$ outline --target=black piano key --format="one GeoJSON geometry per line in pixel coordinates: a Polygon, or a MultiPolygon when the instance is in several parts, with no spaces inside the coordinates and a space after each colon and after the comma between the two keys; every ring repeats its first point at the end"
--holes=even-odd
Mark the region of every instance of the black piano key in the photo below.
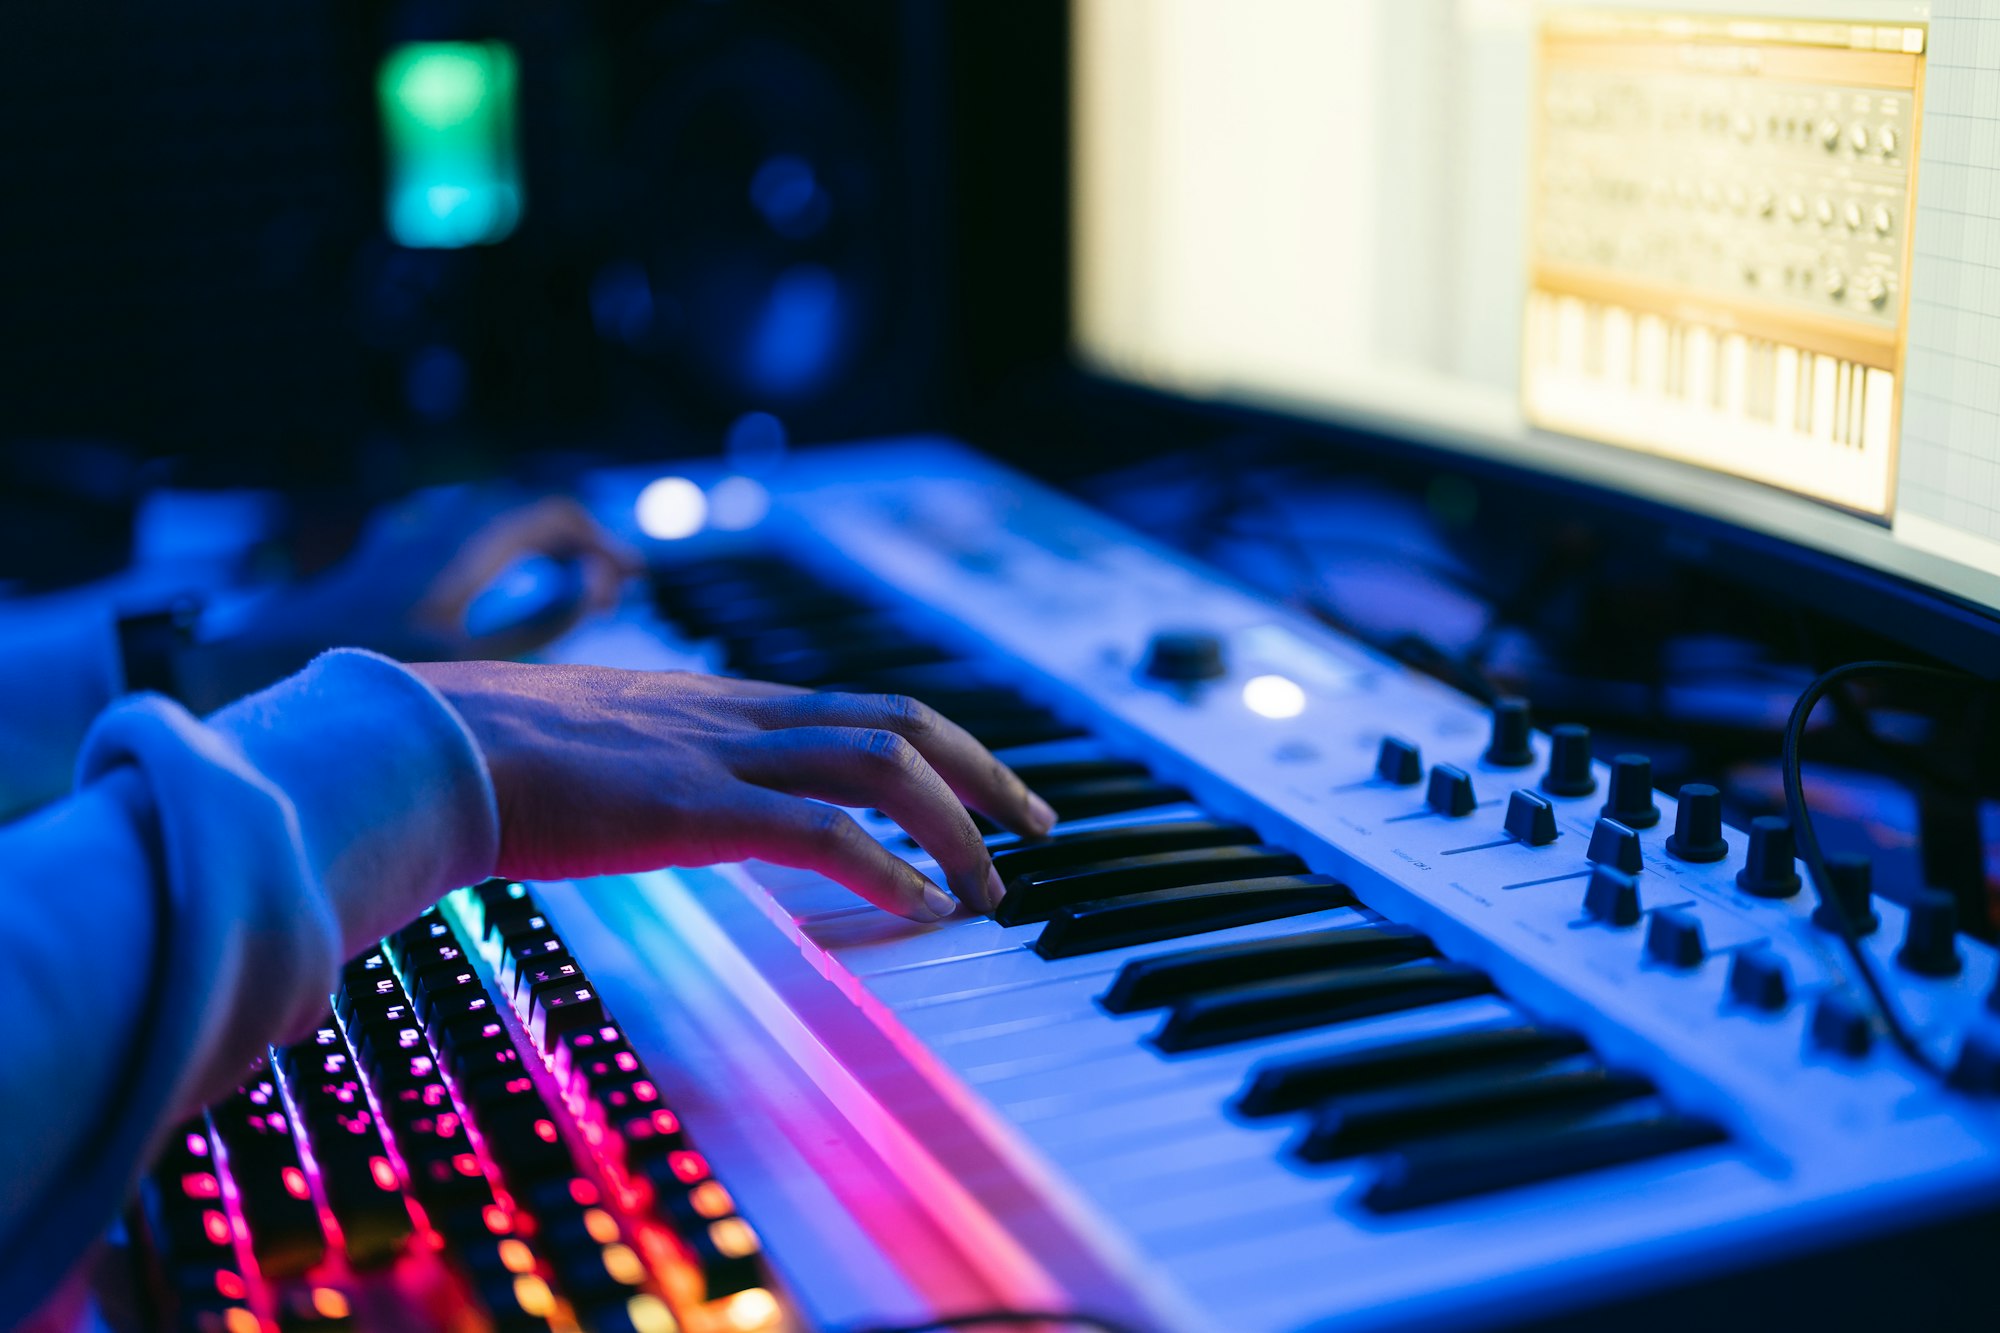
{"type": "Polygon", "coordinates": [[[887,667],[913,666],[949,660],[949,655],[942,649],[926,643],[911,643],[848,647],[833,645],[765,658],[752,663],[730,662],[731,667],[758,678],[813,688],[824,681],[887,667]]]}
{"type": "Polygon", "coordinates": [[[1054,809],[1061,820],[1078,820],[1186,802],[1191,799],[1185,789],[1147,777],[1114,777],[1048,785],[1037,792],[1054,809]]]}
{"type": "Polygon", "coordinates": [[[1054,959],[1161,941],[1352,904],[1352,897],[1341,882],[1323,875],[1288,875],[1155,891],[1068,907],[1053,916],[1033,946],[1042,957],[1054,959]]]}
{"type": "Polygon", "coordinates": [[[1089,734],[1085,728],[1048,714],[1023,714],[1012,716],[985,716],[969,715],[963,718],[941,709],[945,716],[950,717],[989,750],[998,751],[1083,737],[1089,734]]]}
{"type": "Polygon", "coordinates": [[[1497,1121],[1550,1114],[1579,1114],[1652,1094],[1654,1085],[1642,1076],[1598,1067],[1578,1069],[1542,1068],[1485,1071],[1452,1076],[1406,1085],[1342,1095],[1320,1103],[1311,1125],[1295,1150],[1301,1159],[1318,1162],[1375,1151],[1420,1138],[1465,1131],[1497,1121]]]}
{"type": "Polygon", "coordinates": [[[1491,980],[1480,970],[1446,961],[1393,967],[1325,971],[1198,995],[1176,1005],[1151,1042],[1163,1052],[1192,1050],[1410,1009],[1490,992],[1491,980]]]}
{"type": "Polygon", "coordinates": [[[1115,758],[1090,758],[1015,765],[1012,770],[1029,788],[1038,790],[1045,786],[1067,784],[1113,778],[1143,778],[1151,776],[1146,766],[1135,761],[1115,758]]]}
{"type": "Polygon", "coordinates": [[[1012,926],[1047,920],[1057,910],[1078,904],[1156,890],[1226,881],[1306,873],[1306,864],[1291,852],[1269,846],[1253,845],[1158,852],[1091,863],[1083,866],[1016,876],[1005,882],[1006,894],[992,915],[1001,925],[1012,926]]]}
{"type": "Polygon", "coordinates": [[[1127,962],[1099,1002],[1110,1012],[1127,1013],[1174,1004],[1196,993],[1302,973],[1362,965],[1382,965],[1432,956],[1436,950],[1426,935],[1403,927],[1386,926],[1314,931],[1272,939],[1237,942],[1182,951],[1127,962]]]}
{"type": "Polygon", "coordinates": [[[1471,1069],[1548,1063],[1587,1051],[1587,1044],[1577,1035],[1556,1029],[1525,1025],[1445,1033],[1363,1048],[1276,1062],[1254,1070],[1235,1106],[1246,1116],[1271,1116],[1301,1109],[1329,1097],[1414,1079],[1425,1079],[1471,1069]]]}
{"type": "Polygon", "coordinates": [[[1363,1206],[1376,1213],[1401,1212],[1721,1143],[1728,1137],[1718,1125],[1696,1118],[1670,1114],[1591,1125],[1570,1118],[1477,1132],[1413,1144],[1382,1156],[1376,1177],[1362,1197],[1363,1206]]]}
{"type": "Polygon", "coordinates": [[[1235,844],[1255,844],[1258,836],[1245,825],[1213,820],[1191,819],[1118,828],[1096,829],[1065,833],[1050,840],[1024,844],[995,853],[993,863],[1004,884],[1022,876],[1112,859],[1151,853],[1235,844]]]}

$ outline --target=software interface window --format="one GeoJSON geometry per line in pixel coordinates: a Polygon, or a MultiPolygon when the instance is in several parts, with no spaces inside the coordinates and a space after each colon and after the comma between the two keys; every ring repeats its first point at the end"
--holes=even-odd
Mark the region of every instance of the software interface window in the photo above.
{"type": "Polygon", "coordinates": [[[2000,549],[2000,225],[1990,216],[2000,193],[2000,21],[1967,2],[1565,7],[1518,0],[1429,0],[1393,6],[1254,0],[1255,23],[1195,0],[1087,0],[1076,9],[1078,351],[1098,368],[1161,387],[1383,424],[1628,486],[1944,581],[1991,602],[2000,549]]]}

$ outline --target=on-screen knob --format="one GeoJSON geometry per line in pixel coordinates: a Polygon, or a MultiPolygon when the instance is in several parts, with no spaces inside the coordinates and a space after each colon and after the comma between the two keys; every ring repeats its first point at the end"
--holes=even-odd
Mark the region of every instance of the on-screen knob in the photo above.
{"type": "Polygon", "coordinates": [[[1222,636],[1209,631],[1182,629],[1158,631],[1150,640],[1143,669],[1145,675],[1152,679],[1173,683],[1197,683],[1221,677],[1227,673],[1222,636]]]}
{"type": "Polygon", "coordinates": [[[1596,865],[1610,866],[1628,874],[1638,874],[1643,868],[1642,849],[1639,837],[1635,831],[1608,817],[1600,817],[1594,827],[1585,858],[1596,865]]]}
{"type": "Polygon", "coordinates": [[[1897,962],[1907,970],[1923,976],[1940,977],[1956,975],[1963,965],[1956,943],[1957,907],[1955,898],[1946,891],[1926,888],[1918,891],[1908,902],[1908,919],[1904,941],[1897,954],[1897,962]]]}
{"type": "Polygon", "coordinates": [[[1645,947],[1647,957],[1664,966],[1683,970],[1697,967],[1706,958],[1706,947],[1700,920],[1692,915],[1678,909],[1663,909],[1650,916],[1645,947]]]}
{"type": "Polygon", "coordinates": [[[1462,769],[1450,764],[1437,764],[1431,770],[1427,789],[1426,804],[1435,812],[1450,818],[1460,818],[1470,815],[1476,806],[1471,776],[1462,769]]]}
{"type": "Polygon", "coordinates": [[[1530,719],[1526,699],[1505,697],[1495,701],[1491,713],[1491,732],[1489,744],[1482,758],[1484,762],[1495,767],[1514,768],[1527,766],[1533,762],[1530,719]]]}
{"type": "Polygon", "coordinates": [[[1557,840],[1558,832],[1554,807],[1546,798],[1527,790],[1517,790],[1511,794],[1504,821],[1504,832],[1517,840],[1530,846],[1545,846],[1557,840]]]}
{"type": "Polygon", "coordinates": [[[1596,780],[1591,767],[1590,734],[1588,727],[1575,724],[1563,724],[1550,729],[1550,761],[1540,783],[1542,790],[1560,797],[1578,797],[1588,795],[1596,789],[1596,780]]]}
{"type": "Polygon", "coordinates": [[[1879,928],[1880,918],[1872,909],[1872,878],[1871,863],[1867,857],[1859,854],[1840,854],[1826,858],[1832,901],[1823,901],[1815,907],[1811,920],[1816,927],[1834,934],[1841,934],[1841,919],[1839,913],[1842,909],[1856,937],[1869,935],[1879,928]]]}
{"type": "Polygon", "coordinates": [[[1873,1029],[1869,1014],[1844,992],[1827,990],[1816,1003],[1810,1021],[1810,1040],[1818,1049],[1853,1058],[1865,1056],[1872,1045],[1873,1029]]]}
{"type": "Polygon", "coordinates": [[[1385,736],[1379,746],[1375,772],[1378,779],[1399,786],[1413,786],[1422,779],[1422,766],[1420,750],[1416,743],[1393,736],[1385,736]]]}
{"type": "Polygon", "coordinates": [[[1612,759],[1609,798],[1601,811],[1602,816],[1632,829],[1651,828],[1659,822],[1660,812],[1654,800],[1651,762],[1647,756],[1638,754],[1623,754],[1612,759]]]}
{"type": "Polygon", "coordinates": [[[1707,784],[1690,783],[1683,786],[1678,794],[1675,830],[1666,840],[1666,851],[1677,859],[1698,863],[1709,863],[1726,857],[1728,845],[1721,832],[1721,803],[1719,789],[1707,784]]]}
{"type": "Polygon", "coordinates": [[[1734,954],[1728,978],[1728,991],[1731,999],[1738,1004],[1766,1012],[1782,1011],[1789,1001],[1789,970],[1783,958],[1769,948],[1746,948],[1734,954]]]}
{"type": "Polygon", "coordinates": [[[1624,928],[1636,925],[1642,917],[1640,893],[1636,876],[1601,862],[1593,869],[1587,887],[1583,908],[1586,915],[1609,926],[1624,928]]]}
{"type": "Polygon", "coordinates": [[[1736,876],[1737,885],[1745,892],[1760,898],[1779,899],[1792,897],[1800,891],[1801,881],[1796,869],[1794,840],[1789,820],[1779,816],[1762,816],[1752,819],[1745,867],[1736,876]]]}

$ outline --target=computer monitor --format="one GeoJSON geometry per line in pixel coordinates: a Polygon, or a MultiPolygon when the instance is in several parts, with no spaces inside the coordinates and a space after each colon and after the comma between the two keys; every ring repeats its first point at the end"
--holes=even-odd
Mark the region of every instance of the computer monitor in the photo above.
{"type": "Polygon", "coordinates": [[[1877,571],[1988,615],[2000,613],[2000,21],[1972,0],[1783,0],[1546,4],[1519,0],[1075,0],[1073,15],[1073,350],[1092,371],[1186,395],[1328,418],[1637,495],[1877,571]]]}

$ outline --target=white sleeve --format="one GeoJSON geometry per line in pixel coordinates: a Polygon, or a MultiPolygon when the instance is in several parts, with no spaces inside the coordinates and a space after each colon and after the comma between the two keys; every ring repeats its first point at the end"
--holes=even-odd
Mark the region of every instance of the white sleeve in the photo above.
{"type": "Polygon", "coordinates": [[[326,654],[301,673],[202,722],[158,696],[131,697],[104,713],[83,744],[78,793],[0,832],[0,887],[22,950],[0,974],[0,1012],[8,1016],[0,1096],[0,1311],[32,1309],[119,1210],[163,1131],[177,1116],[230,1088],[264,1046],[301,1036],[326,1010],[340,962],[456,886],[485,878],[497,857],[498,821],[485,764],[459,717],[425,683],[387,659],[351,649],[326,654]]]}

